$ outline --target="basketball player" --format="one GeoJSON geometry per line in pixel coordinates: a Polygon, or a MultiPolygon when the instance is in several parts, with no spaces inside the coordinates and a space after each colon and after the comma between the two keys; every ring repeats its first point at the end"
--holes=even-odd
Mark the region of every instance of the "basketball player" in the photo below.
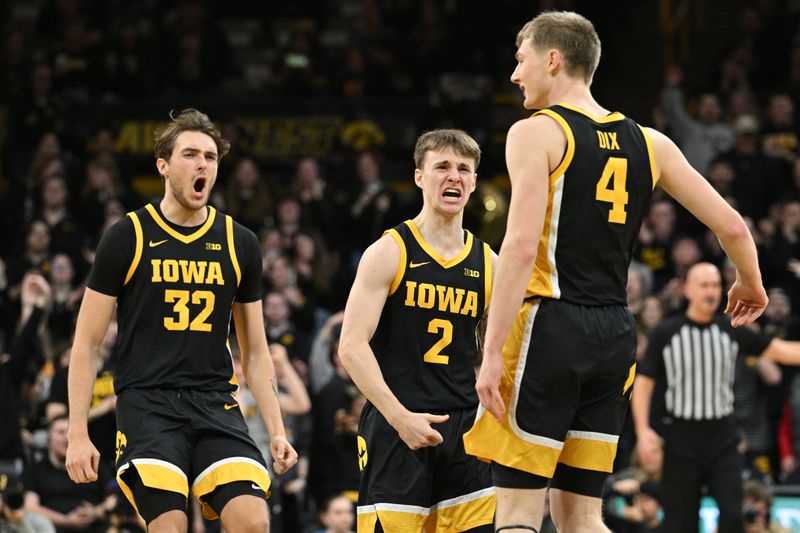
{"type": "Polygon", "coordinates": [[[121,488],[148,524],[148,532],[187,531],[186,508],[189,488],[201,503],[206,518],[220,518],[228,531],[264,532],[269,528],[266,495],[271,483],[264,460],[249,435],[233,393],[236,389],[228,340],[230,318],[233,314],[247,379],[269,431],[275,472],[280,473],[293,466],[297,455],[287,441],[277,401],[274,371],[266,342],[260,300],[261,259],[258,241],[253,233],[206,204],[217,175],[219,160],[230,148],[205,114],[189,108],[178,115],[155,137],[156,168],[166,181],[163,200],[145,206],[111,227],[100,242],[78,319],[68,378],[70,417],[67,468],[72,481],[82,483],[96,479],[99,454],[87,435],[87,416],[96,370],[98,349],[116,305],[119,324],[119,361],[113,387],[117,395],[116,475],[121,488]]]}
{"type": "Polygon", "coordinates": [[[589,88],[600,57],[600,42],[590,21],[572,12],[545,12],[528,22],[517,35],[517,65],[510,79],[523,91],[525,109],[541,110],[511,126],[507,137],[506,158],[512,189],[507,228],[499,259],[477,389],[483,407],[465,440],[466,452],[490,461],[497,494],[497,532],[536,532],[540,527],[546,487],[551,484],[551,514],[560,532],[608,531],[601,519],[602,482],[611,470],[634,376],[636,340],[634,321],[626,307],[627,267],[653,188],[658,184],[715,232],[737,268],[737,279],[729,293],[728,309],[735,327],[752,321],[760,315],[767,303],[752,239],[741,217],[696,173],[670,139],[596,103],[589,88]]]}
{"type": "Polygon", "coordinates": [[[436,130],[424,134],[416,141],[414,182],[423,191],[423,207],[418,216],[385,232],[364,254],[346,306],[339,350],[342,362],[368,401],[361,414],[358,439],[361,474],[357,520],[359,532],[387,531],[491,531],[495,502],[488,465],[464,454],[462,436],[474,419],[478,401],[474,386],[478,353],[476,329],[488,304],[491,290],[493,254],[489,247],[462,228],[463,209],[475,186],[480,150],[476,142],[461,130],[436,130]]]}

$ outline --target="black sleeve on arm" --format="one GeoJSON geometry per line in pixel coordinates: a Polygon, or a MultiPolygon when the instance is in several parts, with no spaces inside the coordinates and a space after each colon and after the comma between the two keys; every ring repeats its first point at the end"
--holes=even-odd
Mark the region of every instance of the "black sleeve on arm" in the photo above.
{"type": "Polygon", "coordinates": [[[742,355],[761,355],[767,348],[772,341],[772,337],[758,333],[747,326],[741,326],[737,328],[731,328],[733,332],[733,336],[740,347],[738,352],[742,355]]]}
{"type": "Polygon", "coordinates": [[[262,263],[260,245],[256,235],[248,229],[234,222],[234,245],[241,272],[241,280],[235,298],[236,302],[243,303],[248,303],[260,300],[263,296],[261,284],[262,272],[262,263]]]}
{"type": "Polygon", "coordinates": [[[124,284],[126,276],[135,255],[136,240],[133,222],[127,215],[108,229],[101,238],[87,282],[87,287],[98,292],[111,296],[118,296],[124,284]]]}

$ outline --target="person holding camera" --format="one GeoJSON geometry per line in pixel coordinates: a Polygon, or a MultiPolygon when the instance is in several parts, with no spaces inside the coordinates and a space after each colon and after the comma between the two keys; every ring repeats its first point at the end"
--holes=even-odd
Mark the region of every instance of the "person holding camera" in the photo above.
{"type": "Polygon", "coordinates": [[[24,507],[24,489],[21,483],[12,476],[5,474],[0,474],[0,533],[56,533],[54,526],[47,518],[39,514],[26,511],[24,507]]]}
{"type": "Polygon", "coordinates": [[[783,527],[775,521],[771,519],[771,509],[774,499],[769,490],[759,481],[751,480],[744,483],[743,491],[743,502],[742,513],[743,525],[745,533],[790,533],[789,529],[783,527]]]}

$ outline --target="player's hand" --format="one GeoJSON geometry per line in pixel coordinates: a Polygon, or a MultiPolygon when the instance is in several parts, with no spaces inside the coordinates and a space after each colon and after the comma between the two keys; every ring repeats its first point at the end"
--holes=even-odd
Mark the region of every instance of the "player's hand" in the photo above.
{"type": "Polygon", "coordinates": [[[637,432],[637,451],[641,461],[644,464],[655,462],[655,456],[662,447],[660,437],[653,429],[648,427],[644,432],[640,433],[637,432]]]}
{"type": "Polygon", "coordinates": [[[298,458],[297,453],[292,446],[284,436],[280,436],[271,439],[270,445],[270,449],[273,460],[273,469],[276,474],[282,474],[290,469],[296,463],[298,458]]]}
{"type": "Polygon", "coordinates": [[[728,302],[724,313],[731,316],[731,324],[734,328],[743,325],[751,323],[757,319],[764,311],[768,303],[768,298],[763,285],[759,283],[757,286],[749,286],[742,283],[737,279],[731,288],[728,293],[728,302]]]}
{"type": "Polygon", "coordinates": [[[425,447],[437,446],[443,442],[443,438],[441,434],[431,426],[434,424],[438,424],[446,422],[449,418],[449,415],[435,415],[427,413],[415,413],[411,412],[402,416],[395,427],[400,437],[411,450],[416,450],[425,447]]]}
{"type": "Polygon", "coordinates": [[[78,437],[72,436],[68,436],[68,445],[66,459],[66,466],[70,479],[76,483],[86,483],[96,481],[100,456],[98,451],[91,441],[87,434],[78,437]]]}
{"type": "Polygon", "coordinates": [[[485,351],[481,366],[476,383],[476,390],[478,394],[481,405],[496,418],[502,422],[504,416],[506,411],[505,405],[499,390],[503,371],[503,361],[502,354],[497,354],[491,355],[485,351]]]}

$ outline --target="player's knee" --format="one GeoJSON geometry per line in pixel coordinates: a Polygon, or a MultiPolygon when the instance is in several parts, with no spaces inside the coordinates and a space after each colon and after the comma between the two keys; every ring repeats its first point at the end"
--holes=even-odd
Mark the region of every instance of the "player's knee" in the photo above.
{"type": "Polygon", "coordinates": [[[230,533],[264,533],[270,531],[270,527],[269,516],[267,512],[259,513],[250,513],[240,516],[236,524],[232,529],[226,524],[225,529],[230,533]]]}

